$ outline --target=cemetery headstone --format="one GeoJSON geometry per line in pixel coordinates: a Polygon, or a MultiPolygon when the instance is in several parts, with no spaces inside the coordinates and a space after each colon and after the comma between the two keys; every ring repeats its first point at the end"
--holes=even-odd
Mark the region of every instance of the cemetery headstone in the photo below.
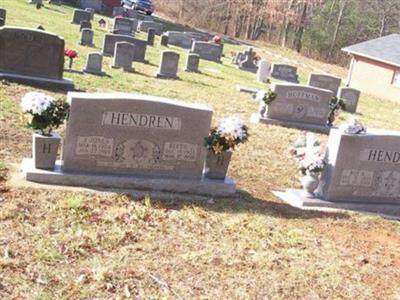
{"type": "Polygon", "coordinates": [[[195,41],[194,39],[190,53],[194,53],[199,55],[201,59],[203,59],[219,63],[221,63],[222,50],[221,45],[205,42],[199,41],[195,41]]]}
{"type": "Polygon", "coordinates": [[[78,9],[74,9],[72,21],[73,24],[77,24],[80,25],[82,21],[86,21],[90,22],[91,18],[91,13],[84,10],[78,9]]]}
{"type": "Polygon", "coordinates": [[[161,38],[160,42],[161,46],[165,46],[168,47],[169,39],[168,35],[164,34],[160,36],[162,37],[161,38]]]}
{"type": "Polygon", "coordinates": [[[113,30],[112,31],[113,33],[118,34],[132,36],[134,35],[136,30],[137,24],[137,20],[129,19],[130,18],[116,17],[118,18],[114,18],[113,30]]]}
{"type": "Polygon", "coordinates": [[[112,68],[122,68],[124,71],[129,72],[133,72],[134,70],[132,66],[132,64],[134,56],[135,49],[135,45],[128,42],[117,42],[115,45],[115,51],[113,59],[113,63],[112,68]]]}
{"type": "Polygon", "coordinates": [[[92,8],[85,8],[85,11],[89,12],[91,15],[91,20],[95,19],[94,18],[95,10],[92,8]]]}
{"type": "Polygon", "coordinates": [[[309,78],[309,80],[308,84],[311,86],[317,87],[330,90],[336,95],[340,86],[341,82],[341,78],[329,75],[321,74],[311,74],[309,78]]]}
{"type": "Polygon", "coordinates": [[[115,45],[117,42],[128,42],[134,44],[135,46],[134,61],[141,62],[146,62],[145,57],[147,46],[147,42],[133,37],[123,35],[109,34],[105,34],[103,49],[103,55],[106,56],[112,56],[114,55],[115,45]]]}
{"type": "Polygon", "coordinates": [[[244,56],[238,63],[239,69],[245,70],[251,72],[256,73],[258,68],[256,64],[254,63],[256,54],[251,47],[249,49],[245,51],[243,56],[244,56]]]}
{"type": "Polygon", "coordinates": [[[95,75],[104,76],[106,73],[102,70],[102,66],[103,56],[99,53],[89,53],[87,59],[86,65],[84,69],[83,70],[84,73],[94,74],[95,75]]]}
{"type": "Polygon", "coordinates": [[[152,28],[155,30],[155,34],[157,35],[161,35],[163,32],[163,24],[158,22],[150,21],[142,21],[140,24],[140,31],[144,32],[148,32],[149,27],[150,28],[152,28]]]}
{"type": "Polygon", "coordinates": [[[168,44],[186,49],[191,49],[192,45],[192,36],[188,34],[183,32],[173,31],[169,31],[165,34],[168,36],[168,44]]]}
{"type": "Polygon", "coordinates": [[[113,11],[112,16],[115,17],[120,16],[124,17],[128,17],[126,12],[124,8],[120,6],[115,6],[113,9],[113,11]]]}
{"type": "Polygon", "coordinates": [[[83,29],[81,33],[81,39],[80,44],[84,46],[88,46],[93,47],[93,38],[94,34],[93,30],[89,29],[83,29]]]}
{"type": "Polygon", "coordinates": [[[82,31],[84,29],[91,29],[92,27],[91,22],[89,21],[83,20],[82,22],[81,20],[80,27],[80,31],[82,31]]]}
{"type": "Polygon", "coordinates": [[[38,30],[15,27],[5,26],[0,28],[0,78],[12,80],[20,82],[30,82],[66,88],[73,88],[73,83],[69,80],[63,79],[64,63],[64,39],[54,34],[38,30]]]}
{"type": "Polygon", "coordinates": [[[175,52],[171,51],[163,51],[161,57],[161,59],[159,69],[155,76],[158,78],[165,78],[178,79],[177,75],[179,59],[179,54],[175,52]]]}
{"type": "Polygon", "coordinates": [[[263,83],[267,83],[270,72],[270,68],[271,68],[270,64],[265,60],[261,60],[259,63],[257,73],[257,82],[263,83]]]}
{"type": "Polygon", "coordinates": [[[146,21],[154,21],[153,17],[148,15],[145,15],[143,20],[146,21]]]}
{"type": "Polygon", "coordinates": [[[239,61],[240,63],[244,58],[244,53],[240,52],[238,53],[237,53],[235,57],[234,57],[232,62],[237,65],[239,65],[239,61]]]}
{"type": "Polygon", "coordinates": [[[297,67],[292,66],[284,64],[272,64],[272,66],[271,77],[280,80],[296,83],[298,83],[297,67]]]}
{"type": "Polygon", "coordinates": [[[339,87],[338,97],[345,100],[345,110],[354,114],[357,110],[358,103],[360,95],[360,91],[352,88],[345,87],[341,87],[340,89],[339,87]]]}
{"type": "Polygon", "coordinates": [[[266,117],[261,116],[260,121],[265,123],[297,128],[324,133],[329,133],[330,127],[327,125],[328,117],[330,113],[330,104],[333,94],[331,91],[318,88],[294,84],[275,84],[272,89],[277,95],[275,100],[268,106],[266,117]]]}
{"type": "Polygon", "coordinates": [[[147,37],[147,45],[153,46],[154,44],[155,34],[155,30],[153,28],[149,28],[148,30],[147,37]]]}
{"type": "Polygon", "coordinates": [[[7,13],[6,9],[0,8],[0,26],[4,26],[6,21],[6,13],[7,13]]]}
{"type": "Polygon", "coordinates": [[[187,72],[197,72],[199,71],[199,67],[200,57],[198,54],[190,53],[189,53],[187,58],[185,70],[187,72]]]}
{"type": "Polygon", "coordinates": [[[130,8],[126,8],[126,12],[127,16],[128,17],[132,19],[138,19],[139,15],[138,16],[138,11],[135,10],[130,8]]]}

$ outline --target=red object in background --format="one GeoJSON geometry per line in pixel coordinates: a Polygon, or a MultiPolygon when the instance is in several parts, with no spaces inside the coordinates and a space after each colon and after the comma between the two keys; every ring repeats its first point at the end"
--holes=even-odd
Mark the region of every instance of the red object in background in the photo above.
{"type": "Polygon", "coordinates": [[[76,58],[78,55],[79,54],[75,51],[71,49],[65,49],[64,51],[64,55],[71,59],[76,58]]]}
{"type": "Polygon", "coordinates": [[[217,44],[221,44],[222,40],[223,39],[219,36],[214,36],[212,40],[213,42],[217,44]]]}
{"type": "Polygon", "coordinates": [[[113,8],[114,7],[121,6],[121,0],[103,0],[103,3],[104,5],[112,10],[113,8]]]}

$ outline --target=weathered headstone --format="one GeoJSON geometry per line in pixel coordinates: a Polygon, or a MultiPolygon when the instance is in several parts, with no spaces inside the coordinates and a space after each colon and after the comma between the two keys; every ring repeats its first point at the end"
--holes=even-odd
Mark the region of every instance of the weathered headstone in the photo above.
{"type": "Polygon", "coordinates": [[[93,20],[94,19],[95,9],[91,8],[85,8],[85,11],[89,12],[91,15],[91,20],[93,20]]]}
{"type": "Polygon", "coordinates": [[[105,34],[103,49],[103,55],[106,56],[113,56],[114,54],[115,47],[115,43],[120,42],[127,42],[131,43],[135,45],[135,48],[134,61],[141,62],[145,62],[145,57],[147,46],[147,42],[133,37],[122,35],[109,34],[105,34]]]}
{"type": "Polygon", "coordinates": [[[73,13],[72,23],[80,25],[82,21],[86,21],[90,22],[91,18],[91,13],[84,10],[79,9],[75,9],[73,13]]]}
{"type": "Polygon", "coordinates": [[[165,46],[167,47],[169,42],[169,38],[168,35],[164,34],[160,36],[162,37],[161,38],[160,42],[161,46],[165,46]]]}
{"type": "Polygon", "coordinates": [[[83,20],[82,22],[81,20],[80,27],[80,31],[82,31],[84,29],[91,29],[92,27],[91,22],[89,21],[83,20]]]}
{"type": "Polygon", "coordinates": [[[389,203],[400,204],[400,133],[398,132],[379,130],[368,130],[368,133],[355,135],[343,133],[341,130],[333,130],[329,136],[327,162],[327,167],[323,172],[319,189],[322,195],[323,199],[330,201],[359,202],[380,204],[389,203]]]}
{"type": "Polygon", "coordinates": [[[7,13],[6,9],[0,8],[0,26],[4,26],[6,21],[6,13],[7,13]]]}
{"type": "Polygon", "coordinates": [[[308,84],[311,86],[317,87],[330,90],[336,95],[340,86],[341,82],[341,78],[330,75],[320,74],[311,74],[309,78],[308,84]]]}
{"type": "Polygon", "coordinates": [[[330,113],[330,102],[333,95],[332,91],[302,85],[292,84],[274,84],[272,90],[277,94],[276,98],[268,107],[266,117],[261,117],[260,121],[265,123],[311,130],[317,131],[323,133],[328,133],[330,128],[327,125],[328,117],[330,113]]]}
{"type": "Polygon", "coordinates": [[[149,28],[148,30],[147,37],[147,45],[153,46],[154,44],[155,34],[155,30],[153,28],[149,28]]]}
{"type": "Polygon", "coordinates": [[[129,19],[130,18],[116,17],[118,18],[114,18],[113,28],[112,32],[115,34],[118,34],[132,36],[135,34],[137,26],[137,20],[129,19]]]}
{"type": "Polygon", "coordinates": [[[345,100],[345,110],[354,114],[357,110],[358,103],[360,95],[360,91],[352,88],[345,87],[341,87],[340,89],[339,87],[338,97],[345,100]]]}
{"type": "Polygon", "coordinates": [[[84,46],[88,46],[92,47],[93,45],[93,38],[94,34],[93,30],[89,29],[83,29],[81,33],[81,39],[80,44],[84,46]]]}
{"type": "Polygon", "coordinates": [[[194,53],[199,55],[201,59],[212,61],[219,63],[221,63],[222,50],[221,45],[219,45],[211,43],[199,41],[194,41],[191,48],[190,53],[194,53]]]}
{"type": "Polygon", "coordinates": [[[83,71],[85,73],[86,73],[103,76],[106,74],[102,69],[102,65],[103,57],[100,53],[89,53],[87,59],[86,65],[83,71]]]}
{"type": "Polygon", "coordinates": [[[244,56],[238,63],[239,70],[240,69],[245,70],[251,72],[256,73],[258,68],[256,64],[254,63],[256,54],[251,47],[247,50],[245,51],[243,56],[244,56]]]}
{"type": "Polygon", "coordinates": [[[169,31],[165,34],[168,36],[168,44],[175,46],[182,47],[180,48],[190,49],[192,46],[192,36],[187,34],[183,32],[173,31],[169,31]]]}
{"type": "Polygon", "coordinates": [[[112,16],[115,17],[119,16],[124,17],[128,17],[127,14],[126,10],[123,7],[119,6],[115,6],[113,9],[113,11],[112,16]]]}
{"type": "Polygon", "coordinates": [[[199,67],[200,57],[198,54],[190,53],[189,53],[187,58],[185,70],[187,72],[198,72],[199,67]]]}
{"type": "Polygon", "coordinates": [[[142,21],[140,24],[140,31],[144,32],[148,32],[149,27],[150,28],[152,28],[155,30],[155,34],[157,35],[161,35],[163,32],[163,24],[161,23],[156,22],[152,21],[142,21]]]}
{"type": "Polygon", "coordinates": [[[257,73],[257,82],[263,83],[267,83],[270,72],[271,65],[265,60],[261,60],[259,63],[257,73]]]}
{"type": "Polygon", "coordinates": [[[284,64],[272,64],[272,66],[271,77],[280,80],[296,83],[298,83],[297,67],[292,66],[284,64]]]}
{"type": "Polygon", "coordinates": [[[135,10],[130,8],[126,8],[125,10],[126,10],[127,17],[131,18],[132,19],[138,19],[139,15],[138,11],[135,10]]]}
{"type": "Polygon", "coordinates": [[[115,45],[115,51],[113,59],[113,63],[112,67],[115,68],[121,68],[125,71],[128,72],[132,72],[135,70],[132,66],[132,64],[134,56],[135,49],[135,45],[128,42],[117,42],[115,45]]]}
{"type": "Polygon", "coordinates": [[[163,51],[161,57],[159,69],[155,76],[158,78],[165,78],[178,79],[177,75],[179,59],[179,54],[175,52],[171,51],[163,51]]]}
{"type": "Polygon", "coordinates": [[[73,88],[73,83],[69,80],[63,79],[64,61],[64,39],[54,34],[38,30],[5,26],[0,29],[0,78],[13,80],[20,82],[29,82],[52,85],[67,88],[73,88]]]}

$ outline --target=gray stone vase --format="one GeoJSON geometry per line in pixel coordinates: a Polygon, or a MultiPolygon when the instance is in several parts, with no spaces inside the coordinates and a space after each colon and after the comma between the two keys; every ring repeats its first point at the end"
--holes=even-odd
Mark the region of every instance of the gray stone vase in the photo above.
{"type": "Polygon", "coordinates": [[[32,154],[35,168],[41,169],[52,170],[54,169],[55,163],[57,156],[59,146],[61,142],[61,138],[58,133],[54,133],[50,136],[45,136],[40,134],[34,133],[32,137],[33,137],[32,146],[32,154]]]}
{"type": "Polygon", "coordinates": [[[220,154],[215,154],[212,150],[208,150],[206,159],[205,170],[205,176],[210,179],[213,179],[224,180],[231,160],[232,155],[232,151],[227,151],[220,154]]]}
{"type": "Polygon", "coordinates": [[[316,197],[314,193],[317,188],[319,184],[319,174],[313,173],[312,173],[302,176],[300,180],[303,187],[304,195],[310,198],[316,197]]]}

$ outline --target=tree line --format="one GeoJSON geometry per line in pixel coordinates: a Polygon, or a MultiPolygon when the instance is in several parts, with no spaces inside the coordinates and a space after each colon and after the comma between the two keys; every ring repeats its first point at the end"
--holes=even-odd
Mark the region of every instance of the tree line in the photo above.
{"type": "Polygon", "coordinates": [[[307,56],[333,63],[344,65],[347,61],[347,56],[341,51],[342,47],[389,34],[400,32],[400,0],[201,0],[154,0],[157,11],[184,24],[222,33],[237,38],[264,41],[293,49],[307,56]]]}

